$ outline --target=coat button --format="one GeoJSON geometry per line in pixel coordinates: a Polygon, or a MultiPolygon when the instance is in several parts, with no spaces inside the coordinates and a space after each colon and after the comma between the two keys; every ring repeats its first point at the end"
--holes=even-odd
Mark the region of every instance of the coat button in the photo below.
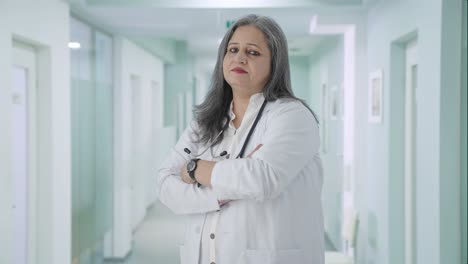
{"type": "Polygon", "coordinates": [[[215,238],[215,234],[213,232],[211,235],[210,233],[210,238],[213,239],[215,238]]]}

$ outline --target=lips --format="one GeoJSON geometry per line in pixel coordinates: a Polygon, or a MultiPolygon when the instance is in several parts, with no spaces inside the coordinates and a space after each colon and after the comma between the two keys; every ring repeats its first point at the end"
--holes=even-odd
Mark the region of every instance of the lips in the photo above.
{"type": "Polygon", "coordinates": [[[244,74],[248,72],[239,67],[235,67],[237,68],[232,69],[232,71],[240,74],[244,74]]]}

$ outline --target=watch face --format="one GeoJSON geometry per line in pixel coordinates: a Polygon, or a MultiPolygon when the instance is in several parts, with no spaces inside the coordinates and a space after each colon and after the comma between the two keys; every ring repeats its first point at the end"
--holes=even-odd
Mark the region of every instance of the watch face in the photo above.
{"type": "Polygon", "coordinates": [[[195,169],[196,163],[194,160],[191,160],[187,165],[187,171],[193,171],[195,169]]]}

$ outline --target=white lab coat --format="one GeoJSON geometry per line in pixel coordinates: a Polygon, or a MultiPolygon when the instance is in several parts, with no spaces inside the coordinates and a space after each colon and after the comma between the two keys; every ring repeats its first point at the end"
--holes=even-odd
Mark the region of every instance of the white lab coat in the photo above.
{"type": "MultiPolygon", "coordinates": [[[[157,190],[160,201],[177,214],[187,214],[184,243],[180,248],[181,264],[198,264],[202,228],[207,212],[220,210],[217,232],[222,234],[216,242],[217,264],[324,264],[324,232],[321,202],[321,193],[323,178],[321,161],[319,155],[319,132],[317,122],[307,108],[299,102],[288,99],[282,99],[267,103],[263,114],[246,148],[245,155],[249,153],[259,144],[264,144],[251,158],[235,159],[242,146],[243,138],[230,159],[217,162],[212,173],[212,188],[198,187],[184,183],[179,176],[181,167],[191,158],[182,150],[187,147],[194,153],[200,153],[207,147],[194,143],[196,124],[191,125],[184,133],[161,167],[157,180],[157,190]],[[217,200],[234,200],[220,208],[217,200]]],[[[200,158],[212,161],[211,151],[206,151],[200,158]]]]}

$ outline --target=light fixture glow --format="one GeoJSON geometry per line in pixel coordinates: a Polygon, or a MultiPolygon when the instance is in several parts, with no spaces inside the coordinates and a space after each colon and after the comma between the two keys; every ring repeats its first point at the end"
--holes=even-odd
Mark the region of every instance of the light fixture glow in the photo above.
{"type": "Polygon", "coordinates": [[[69,42],[68,45],[69,48],[72,49],[80,49],[81,46],[79,42],[69,42]]]}
{"type": "Polygon", "coordinates": [[[315,33],[315,32],[317,29],[317,15],[314,15],[311,20],[310,23],[309,32],[311,33],[315,33]]]}

